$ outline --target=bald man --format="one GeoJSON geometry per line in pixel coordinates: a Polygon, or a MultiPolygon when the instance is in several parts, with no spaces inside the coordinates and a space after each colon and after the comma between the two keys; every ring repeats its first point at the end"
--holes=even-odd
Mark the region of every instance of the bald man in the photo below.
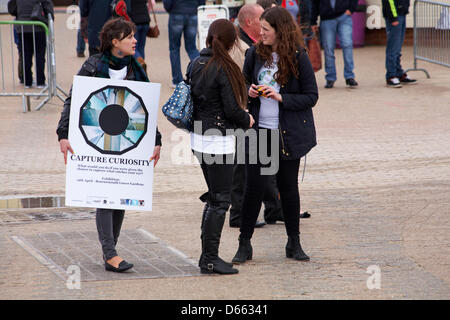
{"type": "Polygon", "coordinates": [[[265,10],[258,4],[245,4],[240,10],[238,14],[238,21],[239,25],[240,37],[249,47],[260,40],[260,35],[261,27],[259,18],[265,10]]]}

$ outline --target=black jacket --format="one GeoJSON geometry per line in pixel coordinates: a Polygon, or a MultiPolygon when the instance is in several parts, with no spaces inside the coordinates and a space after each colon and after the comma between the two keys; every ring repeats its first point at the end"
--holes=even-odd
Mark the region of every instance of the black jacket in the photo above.
{"type": "Polygon", "coordinates": [[[250,122],[250,118],[247,112],[240,107],[235,98],[230,81],[225,71],[214,62],[210,64],[205,71],[206,65],[212,56],[212,52],[210,48],[205,48],[200,53],[200,57],[194,60],[188,67],[188,81],[191,86],[191,92],[193,100],[194,109],[193,116],[194,121],[201,121],[202,125],[202,132],[195,132],[198,134],[204,134],[207,129],[218,129],[223,135],[227,134],[226,129],[233,129],[237,128],[248,129],[250,122]]]}
{"type": "Polygon", "coordinates": [[[336,0],[334,10],[331,6],[330,0],[312,0],[311,19],[311,25],[316,25],[317,23],[318,16],[320,16],[321,20],[327,20],[334,19],[344,14],[346,10],[350,10],[352,13],[356,11],[358,4],[358,0],[336,0]]]}
{"type": "Polygon", "coordinates": [[[205,0],[163,0],[163,4],[166,11],[170,14],[180,14],[197,15],[197,10],[198,6],[205,5],[205,0]]]}
{"type": "MultiPolygon", "coordinates": [[[[16,17],[16,20],[25,21],[31,21],[31,15],[34,5],[40,2],[42,3],[42,6],[46,15],[51,14],[53,21],[54,19],[54,9],[52,1],[48,0],[10,0],[8,3],[8,12],[12,15],[16,17]]],[[[33,30],[32,26],[24,26],[23,29],[24,32],[32,32],[33,30]]],[[[22,32],[22,27],[18,26],[15,26],[16,31],[20,33],[22,32]]],[[[44,31],[42,27],[35,27],[36,32],[42,32],[44,31]]]]}
{"type": "MultiPolygon", "coordinates": [[[[312,109],[315,105],[318,99],[318,90],[314,72],[305,49],[299,49],[293,59],[297,59],[299,75],[298,79],[291,75],[287,84],[281,86],[280,91],[283,103],[279,103],[280,154],[282,159],[287,159],[291,160],[300,158],[307,154],[316,144],[316,134],[312,109]]],[[[248,84],[258,84],[257,79],[259,71],[265,62],[256,54],[256,47],[251,47],[247,53],[243,68],[243,72],[248,84]]],[[[255,119],[254,129],[258,127],[258,123],[260,107],[260,99],[259,98],[249,98],[249,111],[255,119]]]]}
{"type": "MultiPolygon", "coordinates": [[[[69,124],[70,110],[72,90],[71,88],[68,98],[66,98],[56,132],[58,136],[58,141],[62,139],[68,139],[69,124]]],[[[77,75],[83,76],[96,77],[97,65],[101,58],[102,54],[97,54],[90,57],[85,61],[77,75]]],[[[161,145],[161,135],[157,127],[156,134],[155,145],[161,145]]],[[[128,80],[134,80],[134,74],[132,73],[128,76],[128,80]]]]}
{"type": "MultiPolygon", "coordinates": [[[[99,34],[103,26],[111,17],[111,4],[112,0],[80,0],[79,2],[80,12],[81,18],[88,17],[88,27],[87,25],[88,39],[89,47],[97,49],[100,45],[99,34]]],[[[127,8],[127,13],[132,12],[131,0],[124,0],[126,4],[127,8]]]]}
{"type": "Polygon", "coordinates": [[[399,20],[396,18],[400,15],[407,15],[409,12],[410,0],[382,0],[382,4],[383,16],[389,21],[393,22],[399,20]]]}
{"type": "Polygon", "coordinates": [[[131,10],[127,10],[129,14],[131,20],[137,25],[145,24],[149,24],[150,20],[151,20],[149,14],[147,6],[148,0],[131,0],[131,10]]]}

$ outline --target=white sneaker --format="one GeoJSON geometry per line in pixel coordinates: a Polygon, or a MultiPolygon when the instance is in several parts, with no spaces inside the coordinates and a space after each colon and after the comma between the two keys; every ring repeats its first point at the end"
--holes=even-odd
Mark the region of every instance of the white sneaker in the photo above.
{"type": "Polygon", "coordinates": [[[400,81],[397,77],[393,77],[388,79],[387,78],[386,83],[388,87],[397,88],[401,88],[402,86],[401,82],[400,81]]]}

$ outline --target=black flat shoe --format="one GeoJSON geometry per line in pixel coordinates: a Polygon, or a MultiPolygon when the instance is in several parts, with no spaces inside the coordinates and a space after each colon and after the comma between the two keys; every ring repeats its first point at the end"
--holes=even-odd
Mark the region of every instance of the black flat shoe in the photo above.
{"type": "Polygon", "coordinates": [[[120,263],[118,268],[117,268],[106,262],[105,263],[105,270],[108,271],[116,272],[120,273],[128,270],[132,268],[134,265],[129,263],[124,260],[121,262],[120,263]]]}

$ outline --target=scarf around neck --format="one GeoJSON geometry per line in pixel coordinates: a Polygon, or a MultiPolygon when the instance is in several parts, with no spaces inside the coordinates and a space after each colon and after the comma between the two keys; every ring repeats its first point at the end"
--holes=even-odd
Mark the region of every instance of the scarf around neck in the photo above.
{"type": "MultiPolygon", "coordinates": [[[[130,74],[130,68],[135,78],[134,80],[137,81],[150,82],[145,72],[142,67],[133,56],[128,56],[121,58],[116,57],[109,52],[105,52],[101,57],[99,62],[97,65],[97,69],[96,76],[102,78],[110,78],[109,73],[109,68],[116,70],[120,70],[125,67],[129,67],[127,74],[130,74]]],[[[128,78],[124,80],[129,80],[128,78]]]]}

